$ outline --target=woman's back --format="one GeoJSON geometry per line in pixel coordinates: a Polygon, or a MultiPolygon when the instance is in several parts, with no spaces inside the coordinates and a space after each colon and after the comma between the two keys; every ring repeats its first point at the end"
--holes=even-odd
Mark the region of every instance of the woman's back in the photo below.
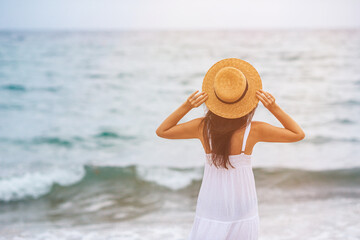
{"type": "MultiPolygon", "coordinates": [[[[230,140],[229,153],[230,156],[241,155],[239,154],[243,153],[246,155],[251,155],[253,150],[253,148],[256,143],[256,138],[254,138],[254,135],[258,135],[256,133],[263,122],[256,121],[252,121],[251,124],[251,134],[245,134],[246,129],[247,130],[246,126],[244,126],[234,131],[232,135],[230,140]],[[246,136],[246,148],[244,147],[243,146],[245,142],[244,140],[246,136]]],[[[212,152],[206,144],[203,138],[203,122],[200,121],[204,118],[199,118],[200,126],[199,140],[201,141],[203,148],[207,155],[212,152]]]]}
{"type": "MultiPolygon", "coordinates": [[[[217,168],[212,162],[210,153],[207,153],[203,178],[198,197],[195,217],[193,226],[188,239],[257,239],[259,223],[257,197],[254,178],[251,161],[251,156],[243,153],[229,156],[229,160],[234,168],[230,167],[228,169],[222,168],[217,168]]],[[[245,128],[242,144],[242,153],[246,148],[246,144],[251,128],[251,123],[245,128]]]]}

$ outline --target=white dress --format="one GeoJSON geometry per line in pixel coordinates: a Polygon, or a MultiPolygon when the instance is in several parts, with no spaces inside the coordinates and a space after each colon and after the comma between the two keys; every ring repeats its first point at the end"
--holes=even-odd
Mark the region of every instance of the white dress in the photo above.
{"type": "MultiPolygon", "coordinates": [[[[259,226],[258,203],[254,177],[251,162],[251,155],[241,154],[235,155],[230,155],[229,159],[231,163],[235,168],[216,168],[211,162],[210,154],[206,154],[206,160],[203,178],[198,197],[194,221],[189,235],[188,240],[258,240],[259,226]]],[[[247,140],[251,127],[251,123],[249,123],[245,130],[242,147],[242,152],[244,152],[247,140]]]]}

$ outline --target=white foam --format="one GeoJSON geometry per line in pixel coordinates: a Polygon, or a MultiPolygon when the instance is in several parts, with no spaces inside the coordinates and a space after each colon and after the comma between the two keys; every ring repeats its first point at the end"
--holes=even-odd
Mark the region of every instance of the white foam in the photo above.
{"type": "Polygon", "coordinates": [[[108,200],[106,201],[105,201],[97,203],[93,203],[93,204],[89,206],[84,209],[85,212],[94,212],[106,207],[113,205],[117,202],[109,200],[108,200]]]}
{"type": "Polygon", "coordinates": [[[85,175],[85,171],[83,167],[78,167],[70,169],[55,169],[45,172],[29,172],[23,175],[15,176],[8,178],[0,180],[0,200],[7,201],[15,200],[19,200],[28,197],[37,198],[49,192],[53,184],[56,183],[60,185],[65,186],[72,184],[82,179],[85,175]]]}
{"type": "MultiPolygon", "coordinates": [[[[148,226],[146,225],[136,226],[130,225],[121,227],[122,225],[118,226],[114,224],[109,225],[99,226],[92,228],[92,227],[57,229],[53,229],[26,231],[22,232],[17,236],[10,239],[19,240],[60,240],[58,239],[67,240],[96,240],[100,239],[115,240],[121,239],[134,240],[142,240],[146,235],[145,239],[153,240],[158,239],[165,239],[184,240],[188,233],[188,228],[184,228],[183,226],[173,226],[169,227],[168,224],[161,224],[148,226]]],[[[12,234],[6,234],[11,236],[12,234]]],[[[0,240],[2,239],[0,235],[0,240]]]]}
{"type": "Polygon", "coordinates": [[[167,167],[148,167],[138,166],[137,170],[140,177],[145,180],[154,182],[160,185],[167,187],[171,189],[176,190],[183,188],[191,184],[192,180],[199,180],[202,178],[203,170],[200,168],[191,169],[187,170],[179,170],[171,169],[167,167]]]}

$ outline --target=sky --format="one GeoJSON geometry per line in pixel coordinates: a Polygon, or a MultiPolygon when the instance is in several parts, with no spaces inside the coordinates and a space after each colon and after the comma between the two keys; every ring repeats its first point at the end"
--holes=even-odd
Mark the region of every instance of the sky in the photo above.
{"type": "Polygon", "coordinates": [[[112,0],[0,0],[0,30],[9,30],[13,29],[28,30],[127,30],[158,29],[176,30],[182,29],[257,29],[332,28],[360,28],[360,0],[254,0],[248,1],[236,0],[112,0]]]}

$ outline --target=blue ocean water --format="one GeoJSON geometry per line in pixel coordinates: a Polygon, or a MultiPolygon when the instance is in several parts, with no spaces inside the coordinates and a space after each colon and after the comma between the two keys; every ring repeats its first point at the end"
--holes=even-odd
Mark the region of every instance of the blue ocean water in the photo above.
{"type": "MultiPolygon", "coordinates": [[[[291,144],[279,143],[258,143],[253,150],[253,162],[258,194],[262,239],[298,239],[299,235],[306,239],[357,239],[360,235],[360,150],[359,146],[360,118],[360,30],[273,30],[269,31],[196,31],[90,32],[0,32],[0,239],[124,239],[172,239],[185,239],[192,223],[197,195],[201,182],[205,156],[199,140],[169,140],[157,138],[155,131],[159,124],[195,90],[201,90],[202,80],[208,69],[216,62],[224,58],[235,57],[248,61],[259,71],[265,90],[271,92],[280,106],[292,116],[304,129],[306,137],[303,141],[291,144]]],[[[266,109],[259,105],[253,119],[280,125],[266,109]]],[[[205,106],[201,106],[184,117],[181,122],[204,115],[205,106]]]]}

